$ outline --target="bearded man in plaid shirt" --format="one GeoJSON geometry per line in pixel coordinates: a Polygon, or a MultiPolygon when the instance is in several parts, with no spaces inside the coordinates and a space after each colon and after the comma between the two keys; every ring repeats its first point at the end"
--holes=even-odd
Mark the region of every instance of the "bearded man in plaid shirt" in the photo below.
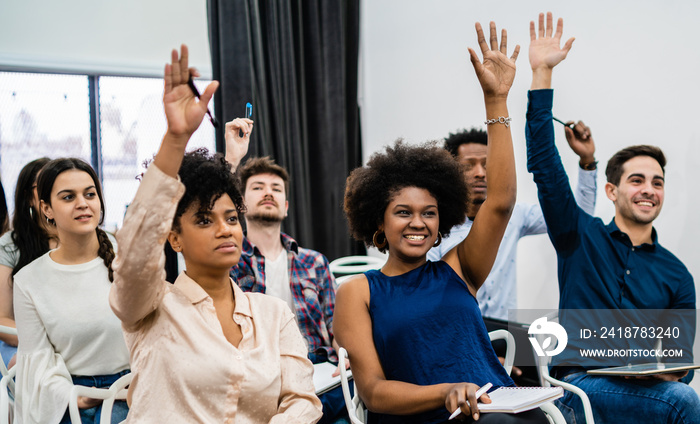
{"type": "MultiPolygon", "coordinates": [[[[326,257],[318,252],[300,247],[294,239],[281,231],[281,223],[287,215],[288,205],[287,196],[289,176],[286,170],[267,157],[249,159],[237,172],[240,178],[247,210],[245,216],[247,232],[243,241],[242,252],[239,264],[232,269],[231,275],[243,291],[266,293],[284,300],[295,314],[299,328],[307,343],[309,359],[314,363],[329,361],[337,363],[336,344],[333,337],[332,326],[336,286],[326,257]]],[[[319,396],[324,405],[324,415],[319,423],[339,423],[348,422],[341,389],[339,388],[319,396]]]]}

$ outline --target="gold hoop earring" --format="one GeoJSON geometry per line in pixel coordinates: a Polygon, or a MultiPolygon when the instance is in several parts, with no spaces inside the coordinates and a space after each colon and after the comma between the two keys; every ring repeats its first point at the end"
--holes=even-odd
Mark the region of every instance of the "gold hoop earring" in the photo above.
{"type": "Polygon", "coordinates": [[[382,249],[386,247],[387,243],[387,241],[386,237],[383,232],[380,232],[380,230],[376,230],[374,234],[372,239],[373,243],[378,249],[382,249]],[[380,236],[380,235],[384,236],[384,240],[380,243],[378,240],[380,236]]]}
{"type": "Polygon", "coordinates": [[[433,247],[436,247],[440,245],[442,241],[442,237],[441,232],[438,232],[438,235],[435,244],[434,243],[433,247]]]}

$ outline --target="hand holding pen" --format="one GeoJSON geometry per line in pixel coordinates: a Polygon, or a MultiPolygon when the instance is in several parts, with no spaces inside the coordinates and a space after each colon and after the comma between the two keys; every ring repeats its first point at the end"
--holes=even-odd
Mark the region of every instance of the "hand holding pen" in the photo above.
{"type": "Polygon", "coordinates": [[[565,131],[568,129],[575,133],[578,137],[585,140],[590,137],[590,128],[584,125],[582,121],[578,121],[578,123],[571,121],[565,122],[553,116],[553,120],[565,126],[565,131]]]}
{"type": "Polygon", "coordinates": [[[241,160],[247,153],[249,146],[250,136],[253,129],[253,121],[247,117],[245,118],[237,118],[225,124],[225,144],[226,148],[225,155],[226,159],[232,166],[234,172],[241,160]]]}
{"type": "Polygon", "coordinates": [[[592,170],[596,168],[595,153],[595,145],[590,128],[581,121],[574,123],[574,121],[564,122],[554,117],[553,118],[554,120],[564,125],[565,127],[565,133],[567,141],[572,150],[578,155],[580,159],[579,163],[581,167],[586,170],[592,170]]]}
{"type": "MultiPolygon", "coordinates": [[[[486,398],[482,400],[489,400],[485,403],[490,403],[490,400],[486,394],[489,389],[493,386],[492,383],[487,383],[475,392],[473,400],[473,404],[468,400],[470,399],[465,399],[466,406],[471,409],[472,413],[471,415],[474,420],[478,420],[478,411],[477,402],[482,396],[486,395],[486,398]]],[[[448,420],[451,420],[457,417],[462,411],[461,407],[457,407],[450,416],[448,420]]]]}
{"type": "Polygon", "coordinates": [[[171,50],[171,63],[165,66],[163,104],[168,126],[168,133],[178,137],[185,136],[189,137],[199,126],[204,116],[207,112],[207,106],[219,84],[215,81],[211,82],[200,96],[194,96],[188,81],[194,76],[200,75],[195,68],[189,68],[188,59],[188,48],[183,43],[179,56],[177,50],[171,50]]]}
{"type": "MultiPolygon", "coordinates": [[[[193,80],[193,75],[195,72],[199,76],[198,72],[193,68],[191,72],[187,83],[196,98],[201,100],[201,96],[193,80]]],[[[207,108],[206,113],[209,117],[210,121],[215,128],[218,128],[219,124],[217,120],[210,111],[208,107],[207,108]]]]}
{"type": "Polygon", "coordinates": [[[218,86],[218,82],[214,81],[209,84],[201,95],[199,100],[195,97],[188,83],[192,75],[199,76],[198,72],[194,69],[189,67],[187,46],[183,44],[179,55],[177,50],[173,49],[171,53],[171,62],[165,65],[164,78],[163,105],[167,123],[167,129],[154,163],[157,167],[167,175],[176,176],[184,153],[191,136],[199,127],[207,111],[207,106],[218,86]]]}

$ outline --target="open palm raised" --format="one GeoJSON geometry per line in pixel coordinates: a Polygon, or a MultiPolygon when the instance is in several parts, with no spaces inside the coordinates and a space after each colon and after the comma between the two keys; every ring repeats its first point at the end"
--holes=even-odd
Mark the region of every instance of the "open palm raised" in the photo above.
{"type": "Polygon", "coordinates": [[[507,32],[504,28],[501,33],[501,42],[499,47],[496,26],[494,22],[490,22],[490,47],[486,40],[480,23],[475,24],[478,39],[478,43],[482,53],[483,59],[483,64],[473,49],[469,48],[470,58],[485,96],[505,97],[508,93],[515,77],[515,63],[521,47],[517,44],[512,55],[508,59],[507,52],[507,32]]]}

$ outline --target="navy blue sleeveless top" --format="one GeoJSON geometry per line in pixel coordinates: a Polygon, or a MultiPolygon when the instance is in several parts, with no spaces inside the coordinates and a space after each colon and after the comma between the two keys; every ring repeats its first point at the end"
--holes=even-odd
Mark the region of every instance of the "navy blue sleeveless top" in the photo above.
{"type": "MultiPolygon", "coordinates": [[[[428,262],[422,266],[399,276],[389,277],[376,270],[365,272],[369,285],[373,339],[386,378],[418,385],[429,385],[443,383],[470,382],[481,386],[491,381],[495,388],[502,386],[514,386],[494,352],[475,297],[470,293],[465,283],[445,261],[428,262]]],[[[368,424],[407,423],[440,423],[449,419],[449,412],[444,407],[411,416],[398,416],[369,413],[368,424]]]]}

